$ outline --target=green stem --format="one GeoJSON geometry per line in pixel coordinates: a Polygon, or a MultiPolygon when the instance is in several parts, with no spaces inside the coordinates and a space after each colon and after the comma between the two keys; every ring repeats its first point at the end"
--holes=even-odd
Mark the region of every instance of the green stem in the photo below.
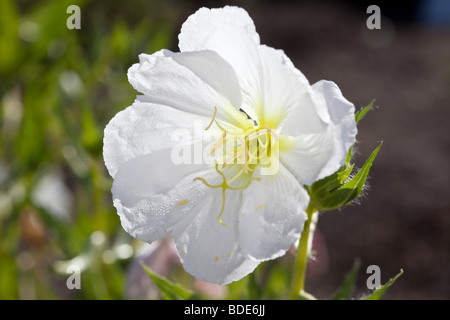
{"type": "Polygon", "coordinates": [[[318,210],[309,205],[306,211],[308,218],[305,224],[300,238],[296,256],[294,264],[293,276],[291,286],[291,299],[294,299],[298,297],[313,297],[304,291],[304,287],[306,271],[309,254],[308,249],[309,237],[313,230],[311,230],[311,225],[313,214],[318,210]]]}
{"type": "Polygon", "coordinates": [[[256,274],[257,270],[255,270],[255,271],[249,274],[248,283],[249,300],[261,300],[262,293],[261,290],[260,286],[256,278],[256,274]]]}

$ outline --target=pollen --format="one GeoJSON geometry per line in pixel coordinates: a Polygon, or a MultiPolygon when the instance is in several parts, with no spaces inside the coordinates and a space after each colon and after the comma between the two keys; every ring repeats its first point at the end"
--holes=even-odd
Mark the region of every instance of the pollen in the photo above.
{"type": "Polygon", "coordinates": [[[267,206],[266,204],[262,204],[256,207],[255,206],[255,210],[261,209],[267,206]]]}
{"type": "Polygon", "coordinates": [[[221,259],[217,256],[214,258],[215,262],[217,262],[221,259]]]}
{"type": "Polygon", "coordinates": [[[186,200],[183,200],[177,203],[177,207],[178,206],[184,205],[190,202],[190,200],[188,199],[184,199],[186,200]]]}

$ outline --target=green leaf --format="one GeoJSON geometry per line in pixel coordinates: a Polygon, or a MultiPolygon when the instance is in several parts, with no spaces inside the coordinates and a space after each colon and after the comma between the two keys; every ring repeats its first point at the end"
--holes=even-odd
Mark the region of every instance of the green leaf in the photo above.
{"type": "Polygon", "coordinates": [[[390,279],[387,283],[383,285],[368,296],[365,297],[364,300],[380,300],[382,297],[386,292],[395,282],[403,273],[403,269],[401,269],[399,274],[397,274],[394,278],[390,279]]]}
{"type": "Polygon", "coordinates": [[[346,276],[343,282],[339,288],[335,293],[332,298],[332,300],[347,300],[351,299],[351,295],[355,287],[355,285],[360,267],[360,260],[356,259],[351,269],[347,275],[346,276]]]}
{"type": "Polygon", "coordinates": [[[0,53],[0,74],[7,71],[9,72],[15,69],[16,64],[25,51],[20,49],[20,44],[18,35],[19,21],[18,6],[13,0],[2,0],[0,3],[0,46],[2,49],[0,53]]]}
{"type": "Polygon", "coordinates": [[[98,126],[96,122],[95,117],[91,108],[84,104],[81,110],[81,128],[82,126],[81,135],[81,140],[84,147],[88,150],[93,153],[97,152],[101,152],[102,148],[102,136],[99,131],[98,126]]]}
{"type": "Polygon", "coordinates": [[[182,285],[175,284],[166,278],[161,276],[157,274],[149,268],[141,261],[141,265],[149,277],[155,285],[160,291],[161,294],[165,300],[184,300],[198,298],[193,292],[181,286],[182,285]]]}
{"type": "Polygon", "coordinates": [[[375,101],[376,100],[372,100],[367,106],[356,112],[355,116],[355,120],[357,124],[358,124],[361,119],[371,110],[375,101]]]}

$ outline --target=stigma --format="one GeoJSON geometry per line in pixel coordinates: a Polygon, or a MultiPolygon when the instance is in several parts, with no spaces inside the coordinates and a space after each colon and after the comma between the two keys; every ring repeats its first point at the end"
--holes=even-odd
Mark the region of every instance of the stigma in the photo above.
{"type": "MultiPolygon", "coordinates": [[[[239,128],[227,129],[216,120],[217,108],[214,106],[214,113],[210,122],[204,130],[209,130],[214,124],[220,129],[221,133],[220,135],[210,148],[209,155],[213,156],[215,160],[215,170],[222,178],[222,183],[215,185],[210,184],[203,177],[196,177],[193,181],[202,181],[207,187],[214,188],[220,188],[222,192],[222,203],[218,217],[218,221],[224,226],[226,226],[222,219],[225,208],[226,190],[241,190],[245,189],[255,180],[260,181],[262,178],[254,178],[253,174],[259,165],[265,166],[274,160],[270,158],[274,155],[273,149],[278,147],[278,134],[267,125],[254,122],[254,126],[247,127],[246,129],[239,128]],[[227,178],[222,170],[229,166],[238,166],[238,170],[230,170],[230,172],[237,172],[232,176],[227,178]],[[231,186],[232,182],[245,175],[244,184],[240,186],[231,186]]],[[[277,152],[274,153],[278,156],[277,152]]]]}

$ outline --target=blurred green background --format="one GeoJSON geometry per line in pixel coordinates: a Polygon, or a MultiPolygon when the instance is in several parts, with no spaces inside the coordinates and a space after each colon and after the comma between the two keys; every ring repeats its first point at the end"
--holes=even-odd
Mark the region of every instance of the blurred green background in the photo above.
{"type": "MultiPolygon", "coordinates": [[[[1,0],[0,5],[0,95],[1,101],[0,184],[0,299],[94,299],[159,298],[133,257],[146,250],[143,243],[130,237],[122,229],[111,198],[112,180],[105,169],[102,155],[103,129],[111,118],[134,101],[136,92],[127,81],[127,69],[136,62],[140,53],[151,53],[163,48],[176,49],[180,22],[187,17],[188,11],[182,2],[164,1],[24,1],[1,0]],[[72,13],[66,13],[67,6],[77,4],[81,10],[81,30],[66,28],[66,21],[72,13]],[[71,264],[81,267],[81,290],[69,290],[65,282],[72,273],[66,270],[71,264]]],[[[173,248],[163,247],[154,267],[162,273],[211,297],[224,298],[243,297],[247,279],[225,291],[219,287],[208,290],[208,284],[200,283],[183,272],[175,258],[173,248]]],[[[290,281],[286,273],[279,271],[281,284],[273,281],[274,291],[290,281]]]]}
{"type": "MultiPolygon", "coordinates": [[[[102,151],[103,128],[115,114],[131,104],[137,94],[127,80],[127,69],[138,60],[139,53],[151,53],[165,47],[177,51],[177,36],[182,22],[201,6],[223,6],[227,1],[134,0],[130,1],[58,1],[0,0],[0,299],[126,299],[159,297],[137,262],[140,258],[164,275],[212,298],[286,298],[293,256],[289,254],[276,261],[262,264],[254,275],[224,288],[199,282],[183,272],[179,266],[171,244],[165,240],[157,247],[147,246],[125,234],[112,204],[110,190],[112,182],[103,164],[102,151]],[[72,264],[81,266],[81,290],[69,290],[66,285],[67,267],[72,264]],[[81,30],[69,30],[66,25],[68,5],[78,5],[81,9],[81,30]],[[247,287],[256,281],[264,291],[245,293],[247,287]]],[[[450,298],[449,256],[448,147],[448,127],[438,122],[449,114],[450,34],[440,29],[425,30],[422,25],[411,25],[414,16],[406,5],[400,13],[394,11],[380,34],[365,32],[365,9],[352,6],[351,1],[283,1],[280,5],[270,1],[234,1],[246,8],[254,19],[263,43],[283,49],[312,82],[325,78],[336,81],[348,99],[361,108],[375,97],[382,107],[361,123],[358,161],[364,161],[379,139],[386,141],[374,165],[372,189],[360,206],[352,207],[337,215],[331,214],[319,222],[319,230],[314,245],[318,256],[310,267],[307,287],[320,298],[328,297],[350,268],[356,255],[362,257],[362,266],[381,264],[384,282],[404,267],[405,273],[387,298],[450,298]],[[420,162],[413,156],[420,153],[426,154],[420,162]]],[[[359,281],[360,292],[364,292],[364,276],[359,281]]]]}
{"type": "Polygon", "coordinates": [[[19,1],[1,0],[0,5],[0,95],[1,99],[0,182],[0,299],[107,298],[123,298],[127,259],[131,256],[126,250],[124,259],[113,250],[122,244],[132,244],[131,239],[123,232],[111,201],[110,189],[112,181],[105,170],[102,155],[103,128],[115,113],[132,103],[137,94],[128,83],[126,73],[129,66],[136,62],[138,53],[155,51],[173,45],[175,20],[179,14],[171,1],[19,1]],[[67,277],[65,266],[57,262],[81,256],[90,264],[82,272],[82,290],[69,291],[65,284],[67,277]],[[69,30],[66,26],[67,6],[77,4],[81,9],[81,30],[69,30]]]}

